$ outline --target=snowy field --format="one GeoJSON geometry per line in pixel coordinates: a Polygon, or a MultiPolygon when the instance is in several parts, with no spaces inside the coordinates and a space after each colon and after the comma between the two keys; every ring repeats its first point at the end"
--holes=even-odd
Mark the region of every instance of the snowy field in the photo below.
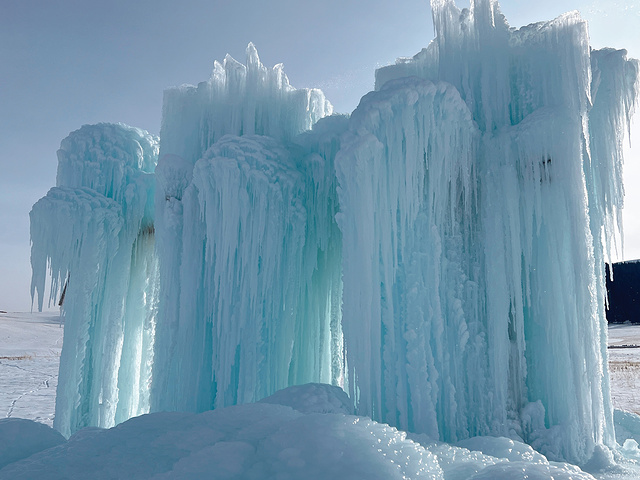
{"type": "MultiPolygon", "coordinates": [[[[67,442],[55,432],[19,420],[4,420],[0,425],[0,478],[85,478],[89,471],[92,478],[204,478],[210,476],[214,465],[219,478],[439,478],[447,480],[478,479],[638,479],[637,472],[608,466],[606,451],[590,470],[592,475],[566,465],[549,462],[526,445],[506,439],[479,438],[462,441],[456,447],[435,442],[424,435],[409,435],[362,417],[353,417],[349,400],[341,391],[328,386],[304,386],[282,391],[261,403],[228,408],[201,414],[166,413],[143,416],[109,430],[89,428],[79,432],[67,442]],[[20,459],[29,448],[38,453],[12,465],[13,459],[20,459]]],[[[0,318],[0,403],[4,418],[28,418],[51,426],[54,413],[55,391],[63,329],[56,314],[2,314],[0,318]]],[[[610,360],[613,397],[617,408],[640,413],[640,326],[618,325],[609,328],[610,360]]]]}
{"type": "Polygon", "coordinates": [[[609,330],[609,367],[611,378],[613,405],[618,409],[632,412],[640,415],[640,325],[622,324],[624,325],[610,325],[609,330]]]}
{"type": "MultiPolygon", "coordinates": [[[[62,344],[63,329],[58,314],[50,313],[0,313],[0,377],[3,381],[0,385],[0,410],[4,417],[24,418],[38,421],[51,426],[53,420],[57,379],[57,372],[62,344]]],[[[609,329],[609,366],[611,378],[612,396],[615,408],[640,414],[640,325],[611,325],[609,329]]]]}
{"type": "Polygon", "coordinates": [[[32,419],[51,426],[53,421],[59,362],[62,345],[63,331],[59,315],[48,313],[0,313],[0,409],[3,417],[11,417],[32,419]]]}

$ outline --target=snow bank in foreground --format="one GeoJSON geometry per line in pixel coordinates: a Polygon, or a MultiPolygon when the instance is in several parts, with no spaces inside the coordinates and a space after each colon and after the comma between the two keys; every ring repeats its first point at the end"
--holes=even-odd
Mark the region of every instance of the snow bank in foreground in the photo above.
{"type": "Polygon", "coordinates": [[[478,438],[465,441],[469,449],[434,441],[423,435],[414,435],[408,440],[405,433],[367,418],[339,413],[302,413],[307,412],[341,412],[352,408],[343,390],[327,385],[312,384],[285,389],[260,403],[229,407],[197,414],[172,412],[155,413],[134,418],[111,429],[90,427],[80,430],[65,443],[61,436],[48,427],[25,420],[0,421],[0,457],[9,460],[0,472],[0,478],[23,479],[128,478],[132,479],[203,478],[215,474],[216,479],[303,479],[350,478],[384,479],[421,478],[451,480],[474,479],[544,479],[585,480],[595,478],[572,465],[552,463],[526,445],[503,438],[478,438]],[[23,450],[5,457],[7,444],[23,450]]]}
{"type": "Polygon", "coordinates": [[[65,438],[61,434],[44,424],[30,420],[15,418],[5,418],[0,420],[0,469],[5,466],[17,461],[28,457],[35,453],[54,447],[65,442],[65,438]]]}

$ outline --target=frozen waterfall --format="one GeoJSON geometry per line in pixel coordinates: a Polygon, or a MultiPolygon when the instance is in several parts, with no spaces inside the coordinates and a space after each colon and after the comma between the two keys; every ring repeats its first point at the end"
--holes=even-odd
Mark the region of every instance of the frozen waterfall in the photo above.
{"type": "Polygon", "coordinates": [[[230,57],[215,65],[209,81],[165,91],[160,143],[146,132],[121,125],[85,126],[62,141],[57,186],[35,205],[31,214],[33,285],[41,308],[47,267],[52,277],[52,300],[65,288],[66,325],[55,423],[65,435],[87,425],[110,426],[146,411],[174,410],[197,411],[256,401],[290,385],[319,382],[342,386],[354,401],[358,412],[399,428],[453,442],[476,435],[498,435],[524,440],[552,459],[585,463],[598,444],[615,445],[607,370],[604,265],[616,247],[623,198],[621,141],[637,101],[640,67],[621,50],[590,50],[586,24],[576,12],[516,30],[508,25],[495,0],[472,0],[470,9],[459,10],[451,0],[431,0],[437,37],[422,52],[376,71],[376,86],[349,117],[336,115],[320,90],[292,88],[280,64],[267,70],[250,43],[245,66],[230,57]]]}

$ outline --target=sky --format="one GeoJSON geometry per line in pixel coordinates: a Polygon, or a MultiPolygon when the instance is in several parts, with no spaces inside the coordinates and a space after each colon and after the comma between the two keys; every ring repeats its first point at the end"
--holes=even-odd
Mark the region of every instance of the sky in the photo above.
{"type": "MultiPolygon", "coordinates": [[[[31,206],[55,184],[57,161],[56,152],[63,138],[83,125],[101,122],[121,122],[159,134],[163,90],[176,84],[196,84],[209,78],[214,60],[222,60],[227,52],[243,63],[248,42],[254,42],[265,66],[282,63],[293,86],[321,88],[339,113],[350,113],[373,86],[375,69],[403,56],[411,56],[427,45],[434,35],[428,0],[363,1],[359,0],[272,0],[268,2],[252,0],[135,0],[0,0],[0,311],[27,311],[31,309],[29,217],[31,206]]],[[[639,0],[502,0],[499,5],[513,27],[553,18],[569,10],[578,10],[589,23],[591,46],[627,48],[629,55],[640,59],[640,4],[639,0]]],[[[625,211],[625,259],[640,259],[640,189],[633,186],[640,184],[640,118],[635,119],[625,166],[627,195],[625,211]]],[[[460,1],[457,6],[468,7],[468,2],[460,1]]]]}

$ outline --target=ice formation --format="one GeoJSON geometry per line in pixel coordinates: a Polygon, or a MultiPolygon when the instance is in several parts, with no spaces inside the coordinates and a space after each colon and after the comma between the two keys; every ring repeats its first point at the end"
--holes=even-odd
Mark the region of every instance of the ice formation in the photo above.
{"type": "Polygon", "coordinates": [[[310,128],[319,118],[331,113],[331,107],[319,90],[293,90],[279,65],[270,71],[261,65],[253,45],[248,46],[246,67],[227,56],[223,65],[216,63],[209,83],[166,91],[161,136],[160,159],[157,170],[156,229],[160,261],[160,284],[162,291],[158,313],[151,409],[196,411],[255,401],[289,385],[311,382],[336,383],[341,372],[342,338],[338,316],[340,300],[340,256],[330,254],[339,248],[339,235],[330,209],[336,187],[322,157],[286,146],[287,139],[310,128]],[[191,99],[204,97],[192,105],[191,99]]]}
{"type": "Polygon", "coordinates": [[[154,249],[153,194],[155,182],[153,175],[158,153],[158,140],[146,132],[122,125],[103,124],[83,127],[63,140],[58,155],[59,162],[56,187],[34,205],[31,214],[32,256],[32,294],[38,292],[38,307],[42,309],[47,266],[52,278],[50,303],[62,295],[66,322],[56,402],[55,427],[65,435],[88,425],[112,425],[149,410],[148,385],[150,380],[157,294],[157,265],[154,249]]]}
{"type": "Polygon", "coordinates": [[[418,55],[376,71],[376,91],[367,94],[350,117],[336,116],[321,91],[291,88],[281,66],[267,70],[250,44],[245,67],[229,57],[215,66],[210,81],[165,91],[159,158],[154,174],[157,141],[142,131],[122,126],[85,126],[62,143],[57,186],[32,211],[34,288],[42,295],[47,264],[52,270],[54,296],[68,283],[63,309],[67,318],[55,427],[67,435],[86,425],[109,427],[141,412],[167,410],[199,411],[256,401],[288,386],[315,381],[340,385],[349,393],[358,413],[397,427],[452,442],[479,435],[508,436],[531,444],[550,458],[586,463],[594,453],[616,445],[606,365],[604,262],[611,257],[623,199],[621,137],[638,95],[638,63],[616,50],[590,51],[586,24],[576,12],[516,30],[509,27],[494,0],[478,0],[462,11],[449,0],[432,0],[436,39],[418,55]]]}
{"type": "Polygon", "coordinates": [[[361,412],[413,431],[437,431],[445,441],[486,434],[517,435],[553,457],[586,461],[597,443],[613,444],[612,413],[606,369],[603,267],[622,197],[619,125],[628,120],[637,90],[638,63],[626,61],[624,51],[590,52],[585,24],[576,13],[516,30],[509,29],[495,2],[481,1],[460,12],[451,2],[432,2],[437,39],[418,55],[377,71],[377,91],[366,96],[351,117],[350,131],[336,158],[344,266],[343,326],[351,391],[361,412]],[[370,282],[358,281],[364,274],[370,282]]]}

